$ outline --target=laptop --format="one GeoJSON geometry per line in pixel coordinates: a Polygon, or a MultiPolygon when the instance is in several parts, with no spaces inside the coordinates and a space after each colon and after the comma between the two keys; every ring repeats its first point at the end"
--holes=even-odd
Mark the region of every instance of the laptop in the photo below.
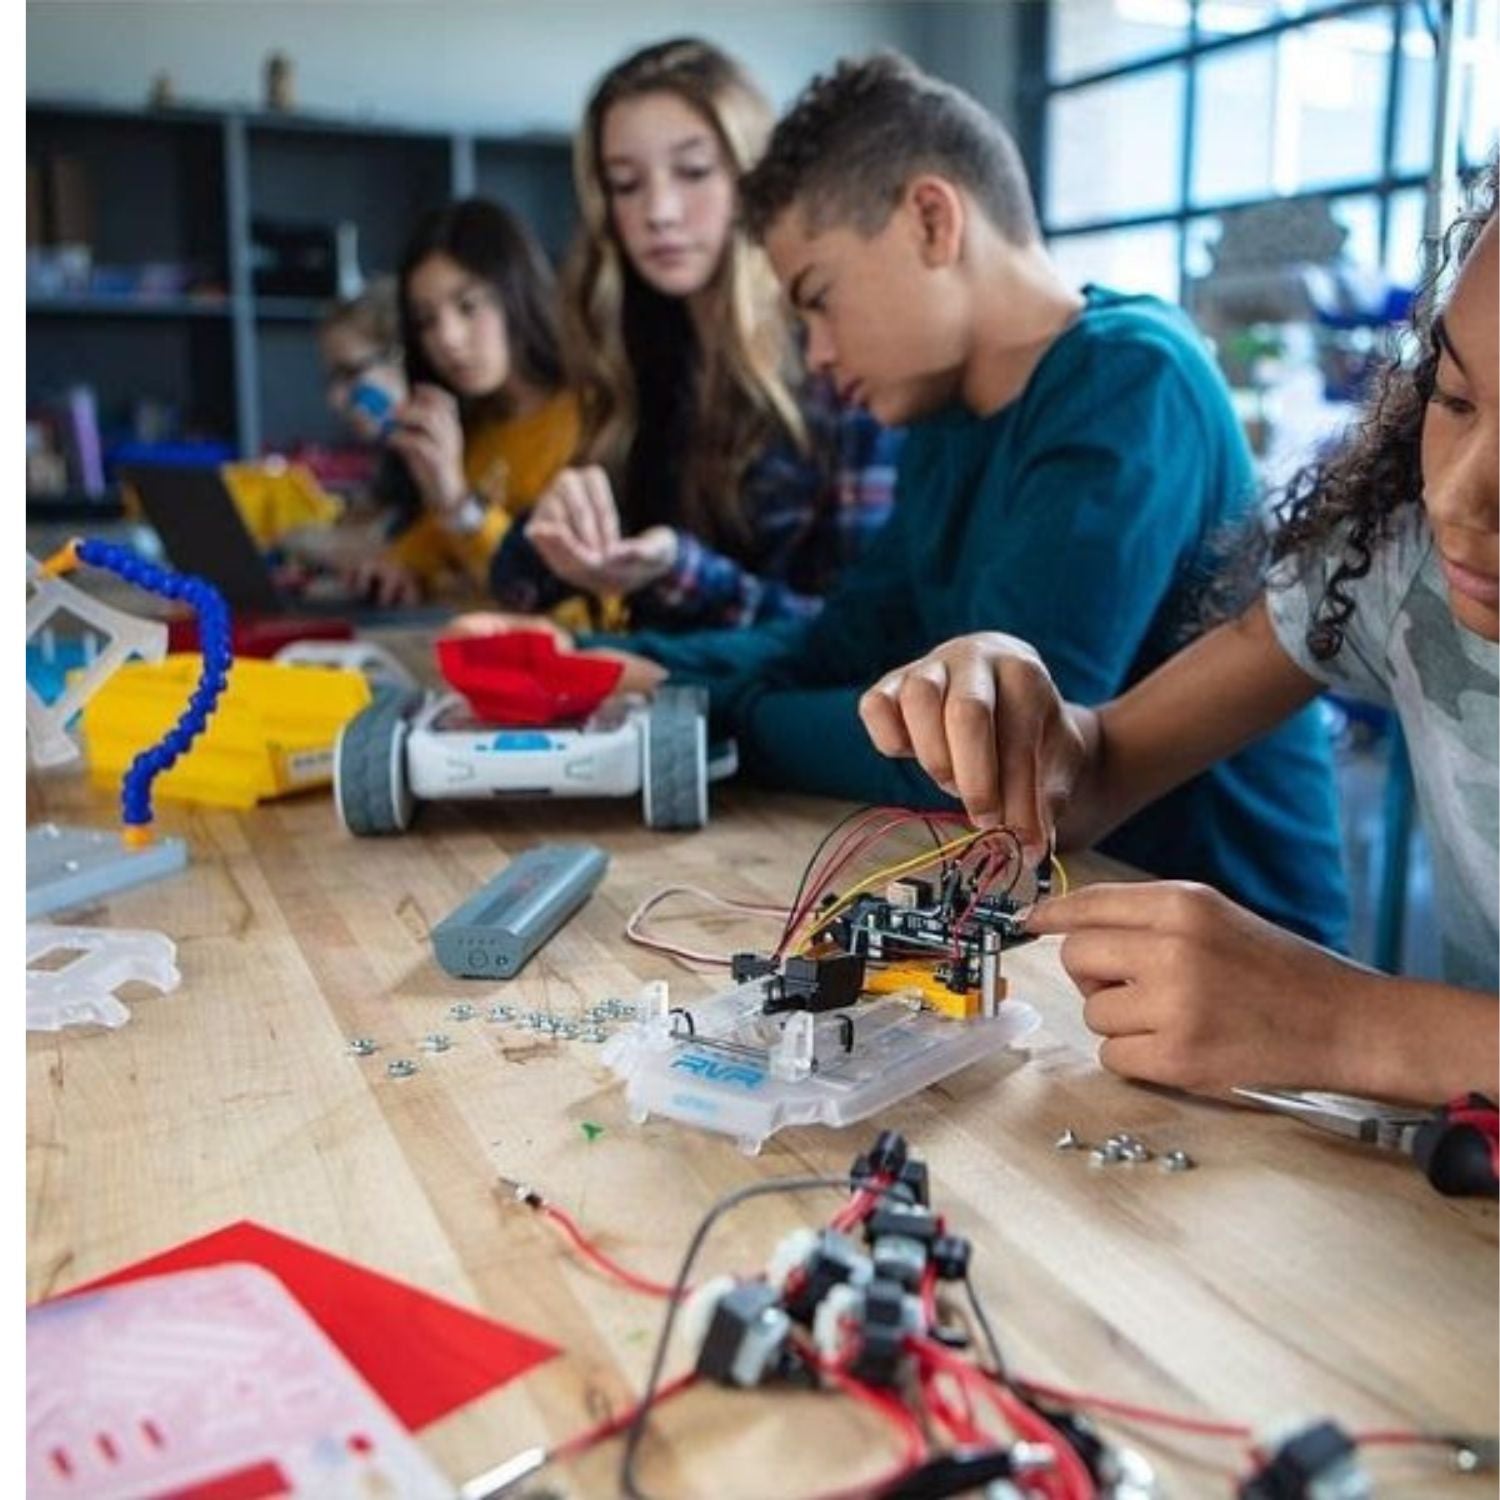
{"type": "Polygon", "coordinates": [[[246,525],[218,469],[209,466],[123,465],[120,478],[135,491],[146,519],[154,529],[172,566],[183,573],[199,575],[217,587],[232,610],[239,614],[356,617],[365,624],[385,620],[412,623],[423,610],[384,610],[331,579],[319,581],[309,593],[278,590],[267,560],[246,525]]]}

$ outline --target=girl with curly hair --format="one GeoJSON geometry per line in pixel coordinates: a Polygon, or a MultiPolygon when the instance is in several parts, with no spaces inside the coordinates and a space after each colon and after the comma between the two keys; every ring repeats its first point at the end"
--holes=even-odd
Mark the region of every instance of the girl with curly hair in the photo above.
{"type": "Polygon", "coordinates": [[[1445,983],[1378,975],[1274,927],[1204,886],[1165,882],[1096,885],[1038,907],[1030,930],[1063,935],[1062,961],[1084,996],[1084,1021],[1101,1037],[1100,1062],[1115,1072],[1146,1081],[1216,1094],[1247,1084],[1319,1088],[1432,1103],[1476,1088],[1496,1097],[1500,895],[1500,806],[1497,802],[1497,669],[1500,659],[1500,376],[1496,167],[1492,161],[1444,245],[1414,313],[1415,353],[1399,353],[1382,376],[1358,425],[1338,453],[1305,469],[1290,483],[1271,542],[1272,570],[1262,595],[1240,617],[1207,634],[1121,697],[1094,710],[1061,701],[1039,657],[1024,642],[998,635],[964,637],[881,679],[860,706],[869,735],[886,755],[913,756],[983,824],[1011,824],[1032,848],[1090,844],[1136,809],[1269,729],[1331,684],[1393,707],[1409,744],[1420,808],[1431,839],[1445,983]]]}

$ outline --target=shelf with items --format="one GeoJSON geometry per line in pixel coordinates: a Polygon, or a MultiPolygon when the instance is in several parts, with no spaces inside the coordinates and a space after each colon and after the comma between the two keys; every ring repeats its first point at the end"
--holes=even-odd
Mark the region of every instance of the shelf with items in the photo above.
{"type": "Polygon", "coordinates": [[[554,260],[560,261],[576,224],[568,137],[533,133],[510,136],[309,115],[191,107],[133,110],[68,100],[31,99],[27,114],[28,403],[54,402],[84,383],[94,387],[105,426],[139,393],[176,411],[184,422],[247,453],[330,437],[314,334],[327,304],[361,280],[396,270],[406,238],[423,213],[456,197],[477,193],[497,198],[529,222],[554,260]]]}
{"type": "Polygon", "coordinates": [[[190,318],[227,318],[231,312],[231,300],[225,295],[214,297],[173,296],[167,297],[135,296],[116,296],[101,294],[67,294],[55,296],[27,296],[27,317],[190,318]]]}

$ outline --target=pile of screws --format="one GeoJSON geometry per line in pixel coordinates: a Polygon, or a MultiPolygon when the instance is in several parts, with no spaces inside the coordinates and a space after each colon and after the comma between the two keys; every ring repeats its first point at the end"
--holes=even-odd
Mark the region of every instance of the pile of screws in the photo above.
{"type": "MultiPolygon", "coordinates": [[[[490,1004],[484,1012],[484,1019],[495,1024],[513,1026],[566,1041],[601,1044],[608,1040],[613,1027],[638,1020],[639,1006],[616,997],[588,1006],[579,1017],[558,1016],[549,1011],[521,1009],[515,1005],[499,1002],[490,1004]]],[[[480,1013],[476,1006],[466,1001],[457,1001],[446,1007],[446,1019],[457,1024],[475,1020],[480,1013]]],[[[421,1050],[433,1054],[450,1051],[456,1043],[443,1031],[426,1034],[419,1044],[421,1050]]],[[[346,1040],[345,1052],[350,1056],[369,1057],[381,1049],[374,1038],[353,1037],[346,1040]]],[[[387,1075],[393,1078],[407,1078],[418,1072],[418,1064],[408,1059],[396,1059],[387,1064],[387,1075]]]]}
{"type": "Polygon", "coordinates": [[[1167,1172],[1187,1171],[1196,1167],[1196,1161],[1183,1150],[1175,1149],[1159,1155],[1143,1141],[1133,1135],[1123,1132],[1112,1134],[1101,1144],[1091,1144],[1079,1136],[1072,1128],[1068,1126],[1054,1142],[1055,1150],[1086,1152],[1091,1166],[1100,1167],[1143,1164],[1155,1160],[1160,1170],[1167,1172]]]}

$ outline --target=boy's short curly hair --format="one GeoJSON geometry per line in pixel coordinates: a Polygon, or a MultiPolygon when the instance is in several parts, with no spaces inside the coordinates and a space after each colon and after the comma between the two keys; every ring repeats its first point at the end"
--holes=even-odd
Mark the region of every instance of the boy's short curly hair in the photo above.
{"type": "Polygon", "coordinates": [[[971,193],[995,227],[1012,243],[1026,246],[1040,239],[1036,213],[1024,165],[1009,133],[973,99],[953,86],[929,76],[900,54],[886,49],[859,60],[842,60],[831,73],[815,78],[776,126],[762,160],[741,182],[742,210],[749,233],[759,240],[793,204],[800,206],[812,231],[845,222],[865,235],[882,229],[913,176],[926,171],[944,177],[971,193]]]}

